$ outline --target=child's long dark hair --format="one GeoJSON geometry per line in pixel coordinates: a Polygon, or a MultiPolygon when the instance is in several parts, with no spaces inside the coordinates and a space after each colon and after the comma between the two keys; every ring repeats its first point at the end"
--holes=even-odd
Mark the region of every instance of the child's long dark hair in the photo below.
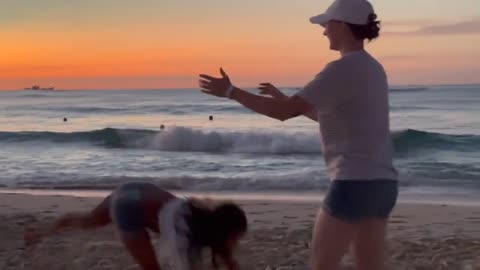
{"type": "Polygon", "coordinates": [[[207,247],[211,248],[212,262],[215,269],[219,268],[215,257],[228,258],[232,256],[233,250],[226,246],[226,242],[229,238],[243,235],[247,230],[247,219],[244,211],[238,206],[232,203],[224,203],[212,208],[202,204],[198,201],[192,200],[190,203],[191,214],[187,221],[189,225],[191,236],[190,240],[193,246],[197,248],[207,247]]]}

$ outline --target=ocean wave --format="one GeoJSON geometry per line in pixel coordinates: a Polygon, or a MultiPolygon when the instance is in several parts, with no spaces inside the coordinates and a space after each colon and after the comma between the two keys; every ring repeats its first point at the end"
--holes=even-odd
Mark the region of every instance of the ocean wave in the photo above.
{"type": "Polygon", "coordinates": [[[228,105],[224,104],[210,105],[184,104],[162,104],[160,105],[134,105],[113,107],[97,106],[53,106],[49,107],[43,106],[15,106],[15,108],[24,111],[38,111],[55,112],[68,113],[91,114],[134,114],[157,113],[162,113],[176,115],[182,115],[204,113],[250,113],[249,111],[238,105],[228,105]]]}
{"type": "Polygon", "coordinates": [[[49,98],[52,96],[45,94],[24,94],[26,95],[22,95],[22,97],[28,97],[43,98],[49,98]]]}
{"type": "MultiPolygon", "coordinates": [[[[242,177],[228,176],[220,177],[198,176],[160,176],[156,177],[122,176],[101,176],[61,174],[44,177],[39,175],[32,177],[19,177],[14,181],[0,178],[0,188],[20,189],[66,189],[89,190],[110,190],[124,183],[131,182],[148,182],[153,183],[163,188],[173,190],[198,191],[287,191],[291,192],[298,191],[306,191],[325,190],[328,188],[330,181],[318,171],[312,170],[301,174],[265,175],[258,172],[258,175],[250,177],[242,177]]],[[[441,190],[446,193],[450,193],[457,188],[468,191],[477,192],[480,190],[480,181],[477,179],[452,179],[439,181],[435,175],[423,176],[408,174],[402,174],[399,183],[401,188],[411,188],[417,192],[430,190],[438,192],[441,190]]]]}
{"type": "Polygon", "coordinates": [[[410,151],[427,149],[438,150],[471,151],[476,151],[480,145],[480,135],[457,135],[437,133],[423,131],[412,129],[408,129],[403,131],[393,132],[395,151],[403,153],[410,151]]]}
{"type": "Polygon", "coordinates": [[[401,112],[410,111],[427,110],[431,110],[431,108],[424,106],[390,106],[390,110],[393,112],[401,112]]]}
{"type": "Polygon", "coordinates": [[[388,90],[396,92],[397,91],[406,92],[410,92],[423,91],[428,90],[431,88],[424,86],[414,86],[408,87],[410,86],[407,86],[403,87],[393,87],[388,90]]]}
{"type": "MultiPolygon", "coordinates": [[[[184,127],[171,127],[161,131],[138,129],[123,129],[107,128],[99,130],[67,133],[47,132],[0,132],[0,142],[7,143],[19,143],[33,141],[46,141],[54,143],[86,143],[102,147],[125,148],[136,148],[167,151],[190,152],[219,152],[242,153],[271,154],[314,154],[321,153],[320,142],[317,133],[286,133],[274,132],[270,133],[251,131],[247,132],[207,131],[184,127]]],[[[480,135],[452,135],[428,132],[411,129],[393,132],[393,139],[396,152],[401,153],[406,153],[411,151],[428,149],[435,150],[473,151],[480,146],[480,135]]]]}

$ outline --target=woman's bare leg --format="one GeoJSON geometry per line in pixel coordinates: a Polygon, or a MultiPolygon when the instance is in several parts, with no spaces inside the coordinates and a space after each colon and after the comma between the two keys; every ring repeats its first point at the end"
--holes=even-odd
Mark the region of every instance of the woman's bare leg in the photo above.
{"type": "Polygon", "coordinates": [[[135,232],[119,232],[120,237],[128,251],[135,260],[142,268],[142,270],[160,270],[159,264],[157,260],[156,254],[151,242],[150,236],[146,230],[143,229],[135,232]]]}
{"type": "Polygon", "coordinates": [[[43,238],[63,231],[67,229],[92,229],[104,226],[112,222],[109,213],[110,196],[108,196],[95,208],[89,212],[72,212],[64,214],[55,220],[54,223],[42,228],[38,227],[28,229],[25,233],[25,243],[28,245],[37,243],[43,238]]]}
{"type": "Polygon", "coordinates": [[[372,219],[358,224],[358,230],[355,236],[353,248],[355,256],[357,268],[359,270],[384,270],[385,251],[386,247],[385,240],[387,225],[387,219],[372,219]]]}
{"type": "Polygon", "coordinates": [[[336,270],[342,258],[347,251],[353,238],[355,235],[355,225],[349,223],[334,217],[322,210],[320,210],[315,224],[312,247],[312,270],[336,270]]]}

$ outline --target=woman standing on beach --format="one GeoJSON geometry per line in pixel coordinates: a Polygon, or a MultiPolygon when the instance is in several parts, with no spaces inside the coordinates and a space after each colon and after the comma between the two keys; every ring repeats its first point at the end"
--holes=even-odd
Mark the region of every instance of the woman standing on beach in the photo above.
{"type": "Polygon", "coordinates": [[[340,58],[327,64],[321,72],[297,94],[291,97],[284,96],[272,84],[261,84],[261,90],[272,97],[266,97],[253,94],[233,86],[227,74],[221,69],[221,79],[201,74],[199,83],[203,93],[225,98],[229,98],[256,112],[282,121],[302,115],[319,122],[323,154],[331,183],[322,207],[318,214],[314,230],[313,241],[312,268],[319,270],[336,269],[341,259],[352,245],[357,267],[361,270],[383,270],[386,230],[389,216],[396,202],[398,191],[398,174],[393,165],[393,149],[389,126],[389,109],[387,77],[383,68],[364,48],[365,38],[369,41],[379,36],[379,24],[371,4],[365,0],[336,0],[325,13],[311,18],[312,24],[318,24],[325,28],[324,34],[329,40],[331,49],[340,52],[340,58]]]}

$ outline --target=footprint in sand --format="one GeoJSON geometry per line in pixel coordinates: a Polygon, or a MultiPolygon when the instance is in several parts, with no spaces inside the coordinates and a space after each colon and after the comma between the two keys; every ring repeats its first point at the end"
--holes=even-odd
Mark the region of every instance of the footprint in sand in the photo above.
{"type": "Polygon", "coordinates": [[[313,227],[314,223],[311,221],[303,221],[305,222],[301,223],[302,225],[308,227],[306,228],[313,227]]]}
{"type": "Polygon", "coordinates": [[[22,227],[28,225],[26,224],[30,224],[30,222],[26,221],[17,221],[15,224],[18,226],[22,227]]]}
{"type": "Polygon", "coordinates": [[[408,223],[406,221],[402,220],[390,220],[389,223],[394,224],[403,224],[408,223]]]}
{"type": "Polygon", "coordinates": [[[476,224],[480,224],[480,217],[470,217],[466,219],[471,223],[476,224]]]}
{"type": "Polygon", "coordinates": [[[270,224],[270,222],[265,220],[257,220],[254,222],[258,223],[263,224],[270,224]]]}
{"type": "Polygon", "coordinates": [[[264,211],[260,211],[256,213],[261,214],[266,214],[271,213],[275,213],[278,211],[272,210],[266,210],[264,211]]]}

